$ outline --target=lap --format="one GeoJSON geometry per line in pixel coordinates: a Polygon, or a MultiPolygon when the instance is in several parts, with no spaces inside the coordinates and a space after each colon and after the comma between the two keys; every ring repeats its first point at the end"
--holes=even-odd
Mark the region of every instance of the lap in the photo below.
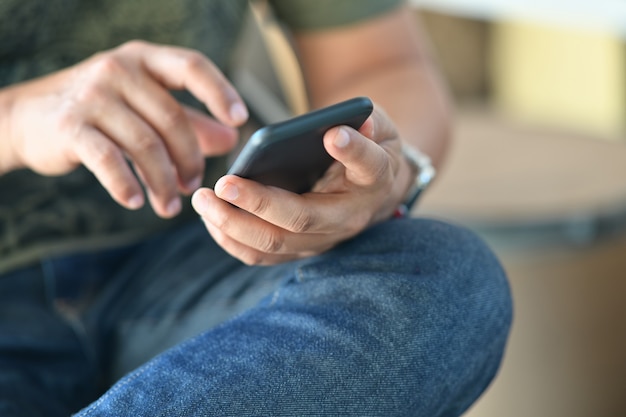
{"type": "MultiPolygon", "coordinates": [[[[177,274],[159,269],[156,279],[178,287],[187,275],[203,284],[174,309],[166,308],[177,323],[166,321],[164,327],[177,328],[166,337],[173,347],[130,374],[89,410],[90,415],[106,415],[119,404],[127,404],[131,398],[144,398],[132,406],[136,415],[148,415],[157,409],[170,416],[201,411],[207,415],[241,415],[256,409],[260,414],[311,415],[323,411],[345,415],[414,415],[460,414],[483,390],[496,372],[507,336],[510,319],[510,300],[505,275],[489,249],[473,233],[447,224],[429,220],[407,219],[383,223],[321,256],[275,267],[246,267],[227,257],[226,266],[190,251],[177,274]],[[168,400],[174,392],[179,401],[174,403],[168,400]],[[199,334],[178,344],[193,333],[199,334]]],[[[138,332],[130,327],[127,335],[147,335],[149,330],[138,332]]],[[[170,307],[180,290],[165,298],[170,307]]],[[[142,323],[151,315],[140,314],[142,323]]]]}
{"type": "Polygon", "coordinates": [[[269,268],[249,267],[229,256],[211,239],[203,225],[197,223],[158,237],[136,249],[120,271],[113,276],[109,285],[89,312],[88,321],[101,338],[103,347],[110,355],[105,359],[111,372],[110,379],[115,380],[162,351],[223,322],[252,307],[273,291],[291,270],[287,265],[269,268]]]}
{"type": "Polygon", "coordinates": [[[273,267],[248,267],[226,255],[210,238],[201,224],[191,225],[138,246],[107,283],[84,319],[94,335],[107,368],[115,379],[145,362],[94,404],[89,415],[115,415],[114,409],[131,401],[134,415],[150,415],[156,406],[165,415],[179,415],[200,410],[206,415],[241,415],[257,409],[262,414],[275,414],[277,410],[305,415],[317,407],[348,415],[389,414],[402,410],[408,414],[426,405],[428,412],[449,405],[449,398],[458,397],[454,407],[464,408],[483,390],[497,368],[507,335],[510,318],[510,301],[505,277],[495,258],[479,239],[466,230],[432,220],[406,219],[383,222],[322,256],[273,267]],[[439,398],[443,404],[432,404],[432,398],[439,398]],[[145,403],[132,403],[138,398],[145,398],[145,403]],[[180,400],[172,404],[172,394],[180,400]]]}

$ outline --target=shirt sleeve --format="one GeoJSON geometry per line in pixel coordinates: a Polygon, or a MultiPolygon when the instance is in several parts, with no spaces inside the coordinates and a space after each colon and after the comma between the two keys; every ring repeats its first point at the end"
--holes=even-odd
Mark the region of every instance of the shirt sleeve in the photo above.
{"type": "Polygon", "coordinates": [[[392,10],[405,2],[405,0],[272,0],[277,17],[294,30],[309,30],[322,29],[345,25],[358,22],[392,10]]]}

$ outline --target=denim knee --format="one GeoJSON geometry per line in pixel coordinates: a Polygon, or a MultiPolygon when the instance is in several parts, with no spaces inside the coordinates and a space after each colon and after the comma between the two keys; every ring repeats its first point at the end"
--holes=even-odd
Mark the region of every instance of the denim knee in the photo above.
{"type": "Polygon", "coordinates": [[[322,303],[328,314],[333,315],[355,336],[353,349],[369,350],[365,366],[385,366],[388,372],[378,378],[389,378],[404,387],[410,387],[415,392],[432,392],[425,404],[423,395],[411,406],[417,415],[459,415],[477,399],[496,374],[502,359],[512,320],[512,300],[506,275],[494,253],[476,234],[464,228],[443,222],[425,219],[401,219],[380,224],[321,258],[302,266],[296,274],[299,284],[304,286],[287,297],[292,302],[314,305],[322,303]]]}

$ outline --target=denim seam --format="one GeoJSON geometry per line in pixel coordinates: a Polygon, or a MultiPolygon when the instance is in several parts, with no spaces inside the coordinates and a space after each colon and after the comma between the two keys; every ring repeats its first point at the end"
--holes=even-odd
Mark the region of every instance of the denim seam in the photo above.
{"type": "Polygon", "coordinates": [[[302,265],[295,269],[297,270],[295,272],[297,282],[299,283],[303,283],[305,280],[303,269],[302,265]]]}
{"type": "MultiPolygon", "coordinates": [[[[301,284],[301,283],[305,282],[304,274],[302,270],[302,266],[300,266],[295,269],[295,274],[294,272],[296,282],[301,284]]],[[[279,298],[282,293],[282,287],[280,287],[276,290],[275,290],[270,301],[269,306],[275,306],[278,301],[279,298]]]]}
{"type": "Polygon", "coordinates": [[[269,306],[275,306],[281,293],[281,289],[277,289],[274,293],[271,300],[269,304],[269,306]]]}

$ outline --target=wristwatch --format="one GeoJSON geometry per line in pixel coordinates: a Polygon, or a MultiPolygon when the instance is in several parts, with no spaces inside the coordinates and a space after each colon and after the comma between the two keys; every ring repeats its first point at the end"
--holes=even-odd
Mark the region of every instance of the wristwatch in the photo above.
{"type": "Polygon", "coordinates": [[[429,157],[417,149],[403,142],[402,149],[402,154],[409,163],[416,171],[416,175],[414,180],[406,195],[404,200],[395,211],[394,217],[403,217],[407,215],[416,203],[421,194],[430,184],[436,176],[436,171],[429,157]]]}

